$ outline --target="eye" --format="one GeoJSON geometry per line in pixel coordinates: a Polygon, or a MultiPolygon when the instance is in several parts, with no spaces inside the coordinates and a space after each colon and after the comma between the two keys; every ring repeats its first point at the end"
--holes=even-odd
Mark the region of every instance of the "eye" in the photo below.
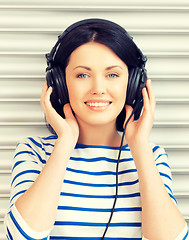
{"type": "Polygon", "coordinates": [[[108,75],[109,78],[114,78],[118,77],[118,75],[113,73],[109,74],[108,75]]]}
{"type": "Polygon", "coordinates": [[[79,74],[78,73],[77,78],[82,78],[83,79],[89,77],[87,76],[89,75],[85,74],[81,73],[83,74],[79,74]]]}

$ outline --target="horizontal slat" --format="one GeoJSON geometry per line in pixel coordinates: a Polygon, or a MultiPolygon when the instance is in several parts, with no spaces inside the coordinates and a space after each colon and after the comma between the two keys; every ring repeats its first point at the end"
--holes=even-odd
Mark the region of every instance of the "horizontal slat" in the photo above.
{"type": "MultiPolygon", "coordinates": [[[[186,183],[189,183],[189,174],[172,174],[173,182],[173,189],[174,193],[177,192],[184,192],[188,193],[189,191],[189,184],[186,183]]],[[[188,200],[189,202],[189,199],[188,200]]],[[[189,209],[188,210],[189,212],[189,209]]]]}
{"type": "Polygon", "coordinates": [[[75,9],[77,12],[77,14],[73,14],[67,9],[56,9],[56,17],[54,17],[55,13],[51,10],[43,11],[45,10],[27,9],[22,10],[16,9],[0,9],[0,20],[2,24],[1,28],[42,28],[46,27],[48,28],[52,28],[56,25],[56,28],[64,28],[74,22],[86,18],[101,18],[110,19],[123,25],[123,23],[127,23],[127,28],[133,28],[133,26],[137,26],[138,29],[142,28],[144,29],[148,28],[163,29],[173,29],[171,28],[180,29],[188,29],[189,25],[188,17],[189,19],[188,10],[184,11],[176,12],[176,18],[175,15],[175,10],[171,11],[167,10],[163,11],[159,9],[159,11],[151,11],[147,9],[144,9],[140,11],[131,11],[127,10],[123,11],[114,11],[114,9],[107,11],[101,11],[98,9],[94,9],[90,10],[81,8],[80,10],[75,9]],[[169,21],[167,21],[167,15],[169,15],[169,21]],[[14,21],[12,21],[12,16],[14,16],[14,21]]]}
{"type": "MultiPolygon", "coordinates": [[[[131,35],[134,34],[144,34],[150,34],[154,35],[161,34],[161,35],[170,34],[181,35],[179,34],[188,35],[189,33],[189,29],[177,28],[165,28],[167,29],[159,28],[155,28],[157,29],[151,28],[141,28],[139,29],[129,28],[125,26],[125,28],[131,35]]],[[[51,28],[14,28],[8,27],[10,28],[3,27],[5,28],[0,28],[0,32],[3,33],[45,33],[58,35],[62,33],[64,29],[62,27],[58,28],[57,27],[51,28]]],[[[124,27],[124,26],[122,23],[121,25],[124,27]]]]}
{"type": "MultiPolygon", "coordinates": [[[[67,0],[63,0],[65,1],[59,0],[54,0],[53,2],[50,0],[39,0],[41,1],[36,0],[32,0],[32,2],[24,0],[5,0],[0,2],[5,5],[50,5],[52,5],[51,6],[63,4],[66,5],[75,5],[79,3],[82,6],[90,3],[86,0],[71,0],[73,1],[67,0]]],[[[154,1],[148,0],[143,0],[142,3],[145,7],[146,5],[161,6],[177,6],[188,5],[188,1],[186,0],[180,0],[179,2],[175,0],[170,1],[168,0],[152,0],[154,1]]],[[[122,0],[117,0],[115,3],[115,0],[109,0],[108,3],[110,5],[129,5],[127,6],[134,5],[141,5],[141,0],[127,0],[126,2],[122,0]]],[[[106,5],[108,1],[104,0],[94,0],[96,1],[91,1],[91,4],[100,5],[106,5]]]]}
{"type": "Polygon", "coordinates": [[[180,175],[189,174],[189,168],[185,168],[181,169],[171,169],[172,174],[180,175]]]}
{"type": "MultiPolygon", "coordinates": [[[[46,136],[50,134],[50,133],[46,127],[40,126],[0,126],[1,135],[0,136],[0,145],[3,146],[10,146],[14,145],[21,139],[26,137],[27,136],[46,136]]],[[[162,128],[153,128],[150,140],[161,145],[171,145],[176,146],[174,145],[182,146],[180,145],[188,146],[189,144],[189,128],[185,127],[176,127],[178,128],[170,127],[166,127],[162,128]],[[162,134],[163,132],[163,136],[162,138],[162,134]]]]}
{"type": "Polygon", "coordinates": [[[47,126],[19,126],[0,126],[1,135],[0,136],[0,146],[16,146],[16,145],[19,141],[27,136],[49,136],[50,134],[49,130],[45,127],[47,126]]]}
{"type": "MultiPolygon", "coordinates": [[[[188,58],[189,56],[189,52],[144,52],[142,53],[148,57],[146,58],[169,58],[173,57],[188,58]]],[[[44,57],[46,53],[47,52],[25,52],[21,51],[15,52],[17,51],[11,52],[0,51],[0,56],[20,56],[25,57],[23,56],[30,57],[44,57]]]]}
{"type": "Polygon", "coordinates": [[[61,5],[12,5],[0,5],[0,9],[7,10],[44,10],[57,11],[57,10],[72,11],[115,11],[113,12],[120,11],[118,12],[127,11],[147,11],[154,12],[152,11],[158,12],[156,11],[177,12],[188,12],[189,10],[189,6],[142,6],[138,5],[134,6],[123,5],[119,5],[115,3],[116,4],[112,6],[108,5],[99,5],[95,4],[85,5],[61,5]]]}
{"type": "Polygon", "coordinates": [[[39,104],[40,100],[39,98],[38,98],[0,98],[0,102],[38,102],[39,104]]]}
{"type": "MultiPolygon", "coordinates": [[[[36,52],[41,53],[39,52],[45,53],[50,51],[50,50],[57,40],[57,36],[65,29],[61,29],[61,31],[57,34],[53,32],[51,33],[37,32],[39,33],[20,32],[18,33],[14,32],[12,33],[0,32],[0,52],[36,52]],[[14,44],[12,44],[12,39],[14,39],[14,44]]],[[[189,34],[183,34],[179,33],[179,35],[172,34],[168,33],[160,34],[154,34],[154,31],[148,34],[146,33],[134,33],[136,34],[131,33],[135,41],[142,51],[147,53],[154,52],[182,52],[189,52],[189,44],[188,46],[189,38],[189,34]]]]}
{"type": "Polygon", "coordinates": [[[150,139],[153,142],[157,143],[161,145],[168,145],[166,144],[173,145],[188,145],[189,143],[189,128],[185,128],[177,127],[178,128],[172,127],[167,127],[165,128],[153,128],[152,131],[150,139]]]}

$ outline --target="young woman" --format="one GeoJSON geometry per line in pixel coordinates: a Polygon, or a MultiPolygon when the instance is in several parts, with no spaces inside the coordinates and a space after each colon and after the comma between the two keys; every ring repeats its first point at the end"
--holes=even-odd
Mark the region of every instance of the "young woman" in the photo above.
{"type": "MultiPolygon", "coordinates": [[[[187,224],[178,209],[172,191],[172,182],[170,169],[166,153],[163,149],[153,143],[149,143],[149,137],[153,123],[155,107],[155,98],[150,79],[146,84],[146,88],[142,88],[142,94],[144,109],[138,121],[134,110],[141,103],[135,95],[135,102],[129,103],[128,96],[138,82],[132,86],[133,81],[140,75],[139,82],[144,71],[145,58],[124,29],[116,24],[106,20],[93,19],[80,22],[69,28],[60,36],[58,41],[51,53],[47,55],[48,64],[47,73],[47,83],[44,84],[41,96],[41,105],[44,111],[48,122],[55,134],[44,138],[38,137],[26,139],[19,143],[15,154],[12,175],[10,207],[5,219],[7,239],[111,239],[140,239],[161,240],[188,239],[187,224]],[[120,131],[122,131],[127,123],[122,147],[120,147],[121,137],[120,131]]],[[[141,94],[140,86],[137,95],[141,94]]]]}

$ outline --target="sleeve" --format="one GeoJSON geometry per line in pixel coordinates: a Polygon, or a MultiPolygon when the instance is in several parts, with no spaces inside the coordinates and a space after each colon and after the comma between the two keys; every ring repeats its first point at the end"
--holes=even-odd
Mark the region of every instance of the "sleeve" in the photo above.
{"type": "Polygon", "coordinates": [[[38,239],[39,240],[45,240],[49,239],[48,237],[51,230],[43,232],[36,232],[31,229],[27,224],[19,213],[15,205],[16,200],[26,191],[28,190],[33,183],[37,178],[40,173],[45,162],[46,162],[45,157],[45,152],[41,144],[36,145],[37,142],[32,139],[27,139],[17,145],[15,155],[13,161],[12,171],[11,188],[9,208],[6,215],[5,214],[4,224],[6,236],[8,240],[13,240],[11,239],[18,240],[29,239],[34,240],[38,239]]]}
{"type": "Polygon", "coordinates": [[[177,205],[177,202],[173,194],[173,187],[172,182],[173,184],[171,170],[169,163],[168,156],[164,149],[164,148],[158,146],[152,145],[152,148],[155,161],[157,167],[160,175],[164,184],[165,187],[169,195],[175,204],[177,205]]]}
{"type": "MultiPolygon", "coordinates": [[[[169,165],[168,156],[164,149],[158,146],[152,144],[152,148],[155,161],[160,175],[163,181],[165,187],[169,195],[175,204],[177,205],[177,202],[173,194],[172,179],[171,169],[169,165]]],[[[180,234],[179,234],[175,240],[184,240],[189,239],[189,234],[188,230],[187,223],[186,223],[184,228],[180,234]]],[[[147,239],[143,237],[142,239],[144,240],[147,239]]]]}

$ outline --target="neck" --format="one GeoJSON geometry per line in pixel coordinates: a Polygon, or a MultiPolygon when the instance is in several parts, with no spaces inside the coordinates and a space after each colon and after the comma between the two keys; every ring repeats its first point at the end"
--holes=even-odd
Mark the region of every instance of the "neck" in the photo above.
{"type": "MultiPolygon", "coordinates": [[[[82,144],[91,145],[99,145],[106,146],[119,147],[121,142],[121,135],[117,132],[115,124],[111,126],[110,125],[96,126],[90,126],[85,124],[85,126],[83,126],[81,125],[83,124],[79,125],[79,136],[78,143],[82,144]]],[[[124,141],[124,145],[126,144],[124,141]]]]}

